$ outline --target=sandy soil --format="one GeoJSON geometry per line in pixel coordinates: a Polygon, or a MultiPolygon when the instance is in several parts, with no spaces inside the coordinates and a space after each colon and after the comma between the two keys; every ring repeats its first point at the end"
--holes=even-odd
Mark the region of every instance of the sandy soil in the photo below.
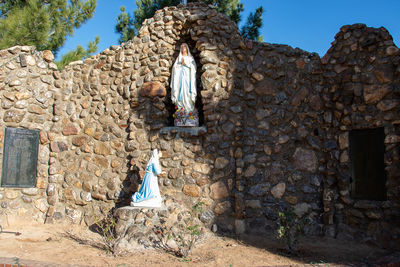
{"type": "Polygon", "coordinates": [[[389,263],[400,262],[400,253],[392,252],[374,247],[330,239],[307,238],[302,240],[298,255],[287,255],[282,244],[276,241],[274,237],[260,237],[257,241],[256,239],[241,241],[226,237],[216,236],[199,243],[188,259],[182,259],[161,251],[154,250],[138,251],[125,255],[115,257],[102,250],[86,245],[80,244],[66,237],[64,233],[69,232],[94,242],[101,242],[100,236],[84,227],[75,225],[45,224],[40,224],[28,222],[8,225],[3,225],[3,231],[17,231],[22,233],[18,236],[8,233],[0,233],[0,263],[13,263],[17,262],[32,266],[129,266],[303,266],[307,263],[307,266],[378,266],[389,263]]]}

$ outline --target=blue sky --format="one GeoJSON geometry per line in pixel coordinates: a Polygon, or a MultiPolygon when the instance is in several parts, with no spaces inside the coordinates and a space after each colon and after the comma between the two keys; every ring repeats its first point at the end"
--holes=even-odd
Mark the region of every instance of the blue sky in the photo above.
{"type": "MultiPolygon", "coordinates": [[[[316,52],[322,56],[326,53],[340,27],[347,24],[363,23],[370,27],[385,27],[393,37],[395,44],[400,46],[400,0],[293,0],[240,0],[244,4],[245,10],[242,15],[242,24],[246,21],[247,15],[261,5],[264,7],[262,34],[265,42],[284,44],[303,49],[310,52],[316,52]]],[[[79,44],[86,47],[89,41],[93,41],[98,34],[101,38],[98,53],[112,45],[117,45],[119,36],[115,32],[116,19],[120,11],[120,7],[124,5],[131,14],[136,7],[135,0],[98,0],[95,16],[80,28],[76,30],[74,36],[69,38],[58,54],[57,59],[63,54],[75,48],[79,44]]]]}

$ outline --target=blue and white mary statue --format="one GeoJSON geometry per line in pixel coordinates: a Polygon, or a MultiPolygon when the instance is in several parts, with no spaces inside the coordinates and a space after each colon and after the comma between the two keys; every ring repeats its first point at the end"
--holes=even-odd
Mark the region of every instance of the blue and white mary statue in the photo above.
{"type": "Polygon", "coordinates": [[[187,44],[183,43],[180,48],[180,52],[172,68],[171,81],[170,88],[171,86],[171,101],[175,104],[176,108],[174,115],[174,126],[198,126],[199,122],[198,117],[198,113],[195,107],[197,93],[196,84],[196,64],[194,59],[190,52],[187,44]]]}
{"type": "Polygon", "coordinates": [[[134,193],[132,197],[131,206],[136,207],[161,207],[162,203],[162,199],[160,193],[157,176],[162,172],[161,167],[159,161],[159,157],[161,157],[163,153],[159,153],[157,149],[153,149],[152,156],[148,163],[146,167],[144,178],[142,183],[138,192],[134,193]]]}

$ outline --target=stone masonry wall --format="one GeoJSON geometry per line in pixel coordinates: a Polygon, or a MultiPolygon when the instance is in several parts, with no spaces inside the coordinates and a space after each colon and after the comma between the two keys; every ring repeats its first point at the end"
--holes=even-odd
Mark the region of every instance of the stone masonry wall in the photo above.
{"type": "Polygon", "coordinates": [[[367,27],[361,23],[349,26],[343,26],[336,36],[332,46],[322,60],[325,80],[327,86],[324,97],[329,105],[324,117],[328,135],[326,184],[324,192],[324,223],[331,226],[331,231],[335,231],[340,237],[349,237],[378,243],[387,247],[399,247],[400,227],[399,154],[399,122],[400,84],[399,75],[400,53],[387,30],[383,28],[376,29],[367,27]],[[349,193],[351,176],[349,153],[349,132],[354,129],[365,129],[383,127],[385,135],[385,152],[384,157],[386,180],[387,201],[358,200],[351,198],[349,193]]]}
{"type": "Polygon", "coordinates": [[[38,158],[37,179],[36,187],[23,189],[5,188],[0,188],[0,197],[1,207],[0,211],[2,219],[14,214],[23,215],[43,221],[44,215],[47,211],[48,207],[46,191],[48,184],[49,160],[50,156],[49,143],[50,133],[53,123],[53,115],[54,91],[52,86],[53,82],[53,72],[57,67],[52,61],[52,55],[35,51],[33,47],[23,46],[25,47],[14,47],[0,51],[0,94],[1,102],[0,117],[1,121],[0,128],[1,147],[0,154],[1,162],[3,159],[3,140],[5,127],[20,127],[30,129],[40,130],[40,137],[38,158]]]}
{"type": "Polygon", "coordinates": [[[237,168],[236,186],[238,199],[243,199],[242,210],[248,231],[256,234],[276,229],[277,211],[292,206],[298,216],[308,215],[312,220],[308,231],[318,235],[322,229],[320,217],[322,210],[321,194],[325,161],[322,145],[326,133],[321,128],[322,121],[323,105],[321,98],[323,87],[321,79],[321,64],[318,55],[281,45],[274,45],[254,43],[252,48],[248,53],[248,59],[246,63],[243,77],[244,85],[241,98],[243,118],[243,131],[241,137],[241,147],[235,152],[237,168]]]}
{"type": "Polygon", "coordinates": [[[121,46],[113,46],[99,54],[83,61],[72,63],[61,71],[57,70],[49,51],[37,52],[31,47],[16,47],[0,51],[1,136],[6,126],[41,130],[37,188],[23,189],[0,188],[1,215],[25,215],[49,222],[65,220],[90,225],[113,209],[128,205],[131,194],[137,190],[152,149],[157,148],[163,152],[161,163],[166,174],[158,177],[165,208],[161,211],[120,211],[118,232],[132,235],[126,240],[136,239],[160,223],[172,229],[176,223],[186,223],[189,210],[198,202],[205,203],[200,219],[205,226],[220,232],[235,232],[239,234],[264,234],[276,228],[277,210],[292,206],[298,216],[308,216],[312,219],[306,230],[308,234],[325,234],[342,238],[360,237],[393,246],[387,237],[399,240],[398,212],[399,208],[399,51],[385,29],[374,29],[361,25],[346,26],[341,29],[327,54],[323,57],[289,46],[255,42],[243,39],[234,23],[211,7],[200,3],[191,3],[187,6],[169,7],[157,11],[154,17],[145,21],[137,37],[121,46]],[[355,201],[349,197],[349,167],[348,132],[353,129],[385,127],[385,156],[388,201],[355,201]],[[204,124],[197,128],[171,128],[172,105],[169,86],[171,69],[183,42],[188,43],[197,64],[198,107],[204,124]]]}

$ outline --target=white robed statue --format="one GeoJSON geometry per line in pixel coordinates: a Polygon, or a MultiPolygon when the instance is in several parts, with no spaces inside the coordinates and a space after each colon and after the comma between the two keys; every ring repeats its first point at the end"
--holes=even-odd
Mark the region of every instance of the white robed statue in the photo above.
{"type": "Polygon", "coordinates": [[[138,192],[134,193],[132,197],[131,206],[136,207],[161,207],[162,201],[158,184],[157,174],[158,176],[161,172],[161,167],[159,161],[159,157],[161,157],[162,153],[159,153],[157,149],[153,149],[152,156],[148,163],[146,167],[144,178],[142,183],[138,192]]]}
{"type": "Polygon", "coordinates": [[[198,113],[195,107],[197,93],[196,84],[196,64],[194,59],[190,52],[187,44],[183,43],[180,48],[180,53],[173,66],[171,78],[171,100],[176,106],[176,110],[174,116],[174,126],[199,126],[198,113]]]}

